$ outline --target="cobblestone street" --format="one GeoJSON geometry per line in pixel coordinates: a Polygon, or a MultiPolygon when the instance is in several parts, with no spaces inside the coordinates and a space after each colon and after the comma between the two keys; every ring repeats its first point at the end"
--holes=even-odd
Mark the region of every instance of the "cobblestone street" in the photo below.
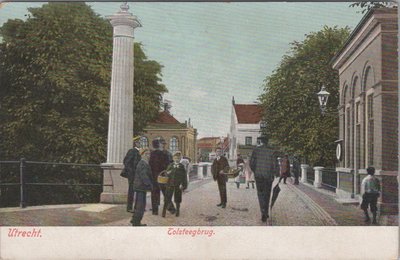
{"type": "MultiPolygon", "coordinates": [[[[165,218],[151,214],[151,203],[150,198],[148,194],[146,211],[142,222],[150,226],[265,226],[266,224],[262,222],[258,202],[256,188],[246,189],[245,185],[241,184],[239,190],[231,179],[227,184],[228,203],[225,209],[216,206],[219,202],[219,196],[217,184],[211,179],[191,182],[187,191],[184,192],[180,218],[168,212],[165,218]]],[[[343,205],[335,201],[333,195],[326,192],[320,192],[305,184],[293,185],[291,179],[285,184],[280,184],[281,191],[267,222],[267,226],[363,226],[368,225],[363,222],[363,214],[359,207],[352,205],[343,205]]],[[[28,207],[23,209],[17,208],[0,208],[0,225],[5,226],[129,226],[131,214],[125,211],[126,205],[98,204],[55,205],[28,207]]],[[[398,222],[398,216],[392,216],[391,221],[378,220],[381,225],[395,226],[398,222]]],[[[274,185],[278,182],[276,178],[274,185]]]]}
{"type": "MultiPolygon", "coordinates": [[[[150,210],[146,211],[143,222],[151,226],[253,226],[266,225],[262,222],[259,208],[256,189],[246,189],[243,183],[238,190],[235,183],[231,180],[227,183],[227,189],[228,203],[225,209],[216,206],[219,202],[219,196],[216,182],[208,180],[206,184],[193,188],[184,194],[181,206],[181,214],[179,218],[167,212],[166,217],[152,215],[150,210]]],[[[315,226],[336,225],[336,221],[322,208],[306,195],[288,182],[288,184],[280,184],[281,191],[268,220],[267,225],[278,226],[302,226],[300,225],[315,226]]],[[[129,219],[125,219],[120,221],[109,223],[109,225],[129,225],[129,219]]],[[[148,201],[147,208],[151,208],[150,200],[148,201]]],[[[278,182],[276,178],[274,185],[278,182]]]]}

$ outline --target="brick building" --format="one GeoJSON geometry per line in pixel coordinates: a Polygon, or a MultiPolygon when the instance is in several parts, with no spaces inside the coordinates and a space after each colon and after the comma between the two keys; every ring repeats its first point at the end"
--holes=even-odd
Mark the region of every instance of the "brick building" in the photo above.
{"type": "Polygon", "coordinates": [[[199,161],[203,161],[204,162],[209,161],[209,155],[215,153],[216,148],[219,147],[220,139],[220,137],[202,137],[204,138],[200,138],[197,142],[198,152],[199,161]]]}
{"type": "Polygon", "coordinates": [[[372,166],[376,168],[376,174],[382,181],[382,194],[380,202],[382,212],[397,212],[398,194],[398,183],[396,178],[398,173],[398,54],[397,50],[398,34],[397,8],[381,8],[370,10],[364,17],[352,33],[340,52],[336,55],[333,61],[333,68],[338,70],[340,83],[339,123],[340,127],[338,152],[342,154],[338,168],[338,183],[337,194],[342,197],[360,198],[360,182],[366,175],[365,167],[372,166]]]}
{"type": "Polygon", "coordinates": [[[190,120],[184,123],[180,123],[177,119],[170,114],[169,109],[164,108],[164,111],[161,111],[156,119],[150,123],[148,125],[144,130],[144,134],[142,135],[141,142],[142,147],[148,147],[152,148],[151,143],[153,139],[160,138],[164,138],[167,144],[166,147],[172,154],[176,151],[181,151],[183,156],[189,157],[193,162],[197,162],[197,130],[191,125],[190,120]]]}

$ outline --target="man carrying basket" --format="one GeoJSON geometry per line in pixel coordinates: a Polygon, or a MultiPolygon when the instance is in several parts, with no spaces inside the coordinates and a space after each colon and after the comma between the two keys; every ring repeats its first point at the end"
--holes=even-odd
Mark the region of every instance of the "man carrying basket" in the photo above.
{"type": "Polygon", "coordinates": [[[230,167],[229,166],[228,159],[227,161],[226,157],[222,156],[222,150],[219,148],[216,149],[216,154],[217,156],[213,163],[211,167],[211,171],[213,176],[214,181],[217,181],[220,197],[220,203],[216,206],[224,208],[226,207],[227,199],[226,185],[227,179],[227,175],[223,173],[225,172],[223,171],[230,167]]]}
{"type": "Polygon", "coordinates": [[[164,200],[164,205],[162,213],[162,217],[165,217],[166,211],[170,206],[172,202],[172,197],[174,197],[174,201],[176,204],[176,217],[179,217],[180,213],[180,205],[182,201],[182,195],[183,191],[187,189],[188,183],[186,175],[186,171],[184,165],[180,163],[181,159],[181,152],[178,151],[173,154],[173,160],[174,162],[169,165],[166,171],[167,172],[168,180],[166,184],[166,188],[164,200]]]}

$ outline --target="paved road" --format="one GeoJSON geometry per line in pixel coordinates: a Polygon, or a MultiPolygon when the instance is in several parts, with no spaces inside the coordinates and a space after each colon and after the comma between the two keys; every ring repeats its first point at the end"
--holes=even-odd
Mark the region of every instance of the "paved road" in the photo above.
{"type": "MultiPolygon", "coordinates": [[[[167,213],[165,218],[151,214],[151,204],[149,196],[147,202],[147,209],[142,222],[152,226],[281,226],[333,226],[337,225],[350,226],[366,225],[363,221],[362,211],[357,207],[349,205],[342,205],[336,202],[333,197],[317,191],[309,186],[301,184],[295,186],[289,180],[287,184],[280,184],[281,191],[268,220],[267,224],[262,222],[257,198],[256,189],[245,189],[244,184],[238,189],[231,179],[227,184],[228,205],[225,209],[216,206],[219,202],[218,185],[210,179],[190,183],[188,191],[184,193],[180,217],[167,213]]],[[[96,204],[85,204],[81,205],[67,205],[20,208],[6,208],[0,209],[0,226],[128,226],[131,215],[125,211],[125,205],[96,204]]],[[[397,215],[395,221],[385,225],[397,225],[397,215]]]]}
{"type": "MultiPolygon", "coordinates": [[[[266,224],[261,221],[256,189],[246,189],[244,184],[238,189],[235,183],[230,180],[227,184],[227,189],[228,203],[225,209],[216,206],[219,202],[219,196],[216,182],[210,181],[202,185],[196,187],[183,195],[183,201],[181,205],[181,215],[178,217],[169,213],[164,217],[152,215],[150,210],[146,211],[145,215],[142,222],[152,226],[261,226],[265,226],[266,224]]],[[[278,226],[297,226],[301,225],[314,226],[336,225],[336,221],[317,204],[306,195],[291,184],[280,184],[281,191],[270,215],[271,217],[267,225],[278,226]]],[[[129,225],[129,219],[124,219],[111,223],[107,225],[129,225]]],[[[150,209],[150,201],[148,201],[147,208],[150,209]]]]}

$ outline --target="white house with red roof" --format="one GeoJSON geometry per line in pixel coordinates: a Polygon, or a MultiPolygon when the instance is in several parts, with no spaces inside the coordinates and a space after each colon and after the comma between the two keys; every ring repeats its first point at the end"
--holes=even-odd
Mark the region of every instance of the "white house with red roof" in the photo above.
{"type": "Polygon", "coordinates": [[[242,154],[242,157],[246,158],[248,153],[250,153],[257,144],[257,139],[260,135],[260,123],[262,119],[262,107],[258,104],[236,104],[233,96],[232,101],[232,106],[231,121],[229,139],[230,146],[229,153],[229,158],[232,162],[236,160],[238,153],[242,154]]]}

